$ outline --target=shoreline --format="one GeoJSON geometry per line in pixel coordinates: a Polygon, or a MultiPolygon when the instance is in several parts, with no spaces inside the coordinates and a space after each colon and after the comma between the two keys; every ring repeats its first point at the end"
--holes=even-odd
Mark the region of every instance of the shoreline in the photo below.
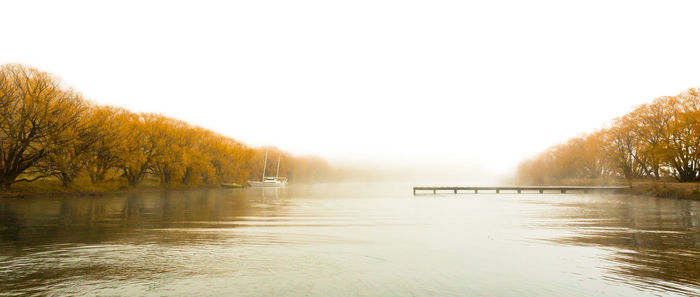
{"type": "Polygon", "coordinates": [[[666,182],[656,183],[632,183],[629,188],[623,191],[624,193],[632,195],[639,195],[650,196],[659,198],[678,199],[700,201],[700,184],[696,183],[664,183],[666,182]]]}
{"type": "Polygon", "coordinates": [[[56,197],[60,198],[72,196],[80,196],[78,197],[92,196],[96,197],[117,194],[142,193],[151,193],[173,191],[182,191],[221,188],[224,189],[224,187],[217,185],[204,185],[200,186],[165,187],[146,187],[115,190],[95,191],[76,191],[32,192],[0,192],[0,199],[9,198],[26,198],[49,197],[56,197]]]}
{"type": "MultiPolygon", "coordinates": [[[[7,198],[26,198],[45,197],[94,196],[94,197],[118,194],[139,193],[151,193],[173,191],[183,191],[220,188],[221,189],[230,189],[218,184],[210,184],[212,185],[189,186],[164,187],[158,186],[148,186],[124,189],[96,190],[92,190],[82,191],[78,190],[54,191],[21,191],[0,192],[0,199],[7,198]]],[[[629,188],[620,190],[616,193],[631,195],[636,195],[660,198],[690,200],[700,201],[700,183],[682,183],[674,182],[642,181],[644,182],[622,183],[614,183],[617,185],[622,185],[629,186],[629,188]]],[[[581,183],[580,181],[571,183],[572,186],[583,185],[592,185],[589,183],[581,183]]]]}

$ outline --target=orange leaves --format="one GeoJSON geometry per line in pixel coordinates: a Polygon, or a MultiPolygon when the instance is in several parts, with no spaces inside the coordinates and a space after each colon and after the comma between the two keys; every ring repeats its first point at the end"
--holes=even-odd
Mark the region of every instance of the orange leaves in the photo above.
{"type": "Polygon", "coordinates": [[[75,140],[79,122],[86,110],[86,103],[74,91],[61,89],[59,81],[48,74],[29,67],[14,64],[0,66],[0,187],[6,189],[18,180],[18,176],[30,169],[35,169],[34,177],[40,177],[54,174],[54,170],[44,171],[37,167],[49,155],[63,150],[75,140]]]}
{"type": "MultiPolygon", "coordinates": [[[[100,183],[110,179],[124,179],[133,187],[149,176],[157,177],[163,186],[180,185],[213,184],[221,182],[246,182],[251,172],[257,172],[259,151],[209,130],[157,114],[134,113],[121,108],[106,106],[96,106],[88,102],[75,92],[61,87],[60,81],[49,74],[26,66],[12,64],[0,66],[0,187],[6,189],[22,175],[31,176],[27,181],[48,176],[55,176],[68,185],[79,174],[88,174],[93,183],[100,183]]],[[[294,158],[285,154],[280,171],[301,181],[327,177],[332,173],[329,166],[322,160],[309,158],[294,158]]]]}
{"type": "Polygon", "coordinates": [[[569,179],[594,179],[602,177],[623,177],[629,179],[644,177],[660,178],[664,176],[671,176],[680,181],[700,181],[700,90],[692,88],[678,95],[660,97],[647,104],[642,104],[626,115],[613,121],[611,127],[582,137],[573,138],[566,143],[549,149],[547,153],[541,155],[532,160],[521,163],[518,170],[519,179],[527,181],[543,181],[569,179]]]}

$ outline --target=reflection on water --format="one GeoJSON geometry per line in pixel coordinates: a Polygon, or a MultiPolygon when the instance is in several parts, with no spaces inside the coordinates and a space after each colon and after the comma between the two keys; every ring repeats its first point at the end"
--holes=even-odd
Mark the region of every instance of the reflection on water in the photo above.
{"type": "Polygon", "coordinates": [[[351,296],[462,296],[466,295],[509,296],[595,296],[685,295],[700,294],[700,202],[624,196],[509,194],[467,194],[412,197],[409,185],[385,184],[340,184],[330,185],[291,186],[286,189],[223,189],[111,195],[102,197],[34,198],[1,199],[0,207],[0,295],[50,294],[125,295],[351,296]]]}
{"type": "Polygon", "coordinates": [[[615,199],[582,199],[565,203],[553,203],[558,207],[537,216],[548,219],[533,226],[537,228],[555,228],[568,231],[569,235],[560,235],[549,240],[556,243],[601,247],[614,251],[603,260],[613,264],[606,269],[611,272],[607,278],[645,288],[656,288],[662,290],[671,290],[683,293],[691,293],[685,287],[700,289],[700,204],[696,201],[640,197],[622,196],[615,199]]]}

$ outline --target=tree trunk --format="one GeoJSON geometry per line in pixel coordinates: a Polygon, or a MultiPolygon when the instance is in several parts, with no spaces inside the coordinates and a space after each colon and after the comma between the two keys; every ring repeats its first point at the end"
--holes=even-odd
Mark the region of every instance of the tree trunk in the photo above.
{"type": "Polygon", "coordinates": [[[61,182],[63,187],[68,187],[73,184],[73,180],[74,178],[71,174],[65,173],[61,172],[58,177],[61,182]]]}
{"type": "Polygon", "coordinates": [[[104,182],[106,175],[106,170],[100,169],[96,169],[95,171],[90,173],[91,182],[94,184],[96,184],[104,182]]]}
{"type": "Polygon", "coordinates": [[[0,190],[4,191],[8,191],[10,189],[11,185],[15,183],[15,181],[19,175],[18,173],[12,173],[2,176],[0,176],[0,190]]]}

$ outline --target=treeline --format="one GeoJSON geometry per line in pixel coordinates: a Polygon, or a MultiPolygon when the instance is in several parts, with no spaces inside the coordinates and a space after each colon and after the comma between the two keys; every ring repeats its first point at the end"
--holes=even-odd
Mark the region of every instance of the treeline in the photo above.
{"type": "MultiPolygon", "coordinates": [[[[78,176],[89,176],[90,183],[98,185],[107,181],[124,180],[130,186],[136,186],[146,178],[155,178],[162,186],[213,184],[223,182],[245,183],[249,178],[259,178],[263,167],[264,148],[255,149],[232,139],[203,128],[193,126],[188,123],[156,114],[131,112],[122,108],[96,105],[86,100],[78,93],[63,86],[59,79],[49,74],[23,65],[9,64],[0,66],[0,190],[8,190],[13,184],[44,179],[58,179],[63,186],[71,187],[78,176]]],[[[293,181],[308,181],[331,178],[335,172],[323,159],[294,157],[272,148],[270,152],[271,160],[275,163],[277,154],[282,154],[281,175],[286,175],[293,181]]]]}
{"type": "Polygon", "coordinates": [[[566,142],[549,148],[535,157],[520,164],[516,173],[520,183],[549,184],[568,179],[600,180],[624,178],[628,180],[641,179],[674,179],[680,182],[700,181],[700,89],[692,88],[675,96],[667,96],[656,98],[652,103],[640,105],[626,115],[613,120],[609,127],[587,134],[572,138],[566,142]]]}

